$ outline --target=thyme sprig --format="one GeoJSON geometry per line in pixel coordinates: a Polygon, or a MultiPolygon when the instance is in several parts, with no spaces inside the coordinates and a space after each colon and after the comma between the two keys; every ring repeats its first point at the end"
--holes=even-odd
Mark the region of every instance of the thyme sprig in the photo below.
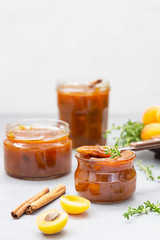
{"type": "Polygon", "coordinates": [[[121,156],[121,151],[119,151],[117,145],[113,146],[115,147],[109,147],[105,150],[105,154],[110,154],[110,159],[112,159],[118,156],[122,157],[121,156]]]}
{"type": "Polygon", "coordinates": [[[139,160],[139,161],[136,162],[136,165],[139,166],[140,170],[144,172],[145,172],[145,173],[147,177],[147,181],[149,179],[153,181],[157,181],[160,182],[160,176],[154,177],[152,173],[152,169],[150,169],[154,167],[154,165],[152,164],[148,166],[149,165],[144,165],[140,162],[143,162],[139,160]]]}
{"type": "Polygon", "coordinates": [[[134,121],[129,120],[121,126],[115,126],[115,124],[114,123],[110,129],[105,131],[104,137],[107,137],[109,133],[110,134],[111,134],[113,130],[119,130],[120,132],[120,133],[119,137],[114,137],[115,143],[116,144],[120,146],[127,146],[130,144],[128,143],[134,142],[141,141],[141,134],[143,127],[144,129],[144,125],[143,123],[138,121],[134,122],[134,121]]]}
{"type": "Polygon", "coordinates": [[[144,205],[137,206],[139,207],[137,208],[133,208],[129,207],[127,213],[126,211],[123,215],[123,217],[128,219],[134,215],[138,215],[147,214],[150,212],[158,212],[156,213],[160,214],[160,205],[159,200],[156,204],[149,202],[151,201],[144,202],[144,205]]]}

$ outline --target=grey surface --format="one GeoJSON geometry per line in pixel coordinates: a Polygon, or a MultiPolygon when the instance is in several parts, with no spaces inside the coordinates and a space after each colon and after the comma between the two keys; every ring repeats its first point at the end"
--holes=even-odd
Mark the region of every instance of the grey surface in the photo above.
{"type": "MultiPolygon", "coordinates": [[[[146,180],[145,174],[137,169],[137,188],[135,194],[129,199],[123,202],[114,204],[98,204],[92,203],[87,212],[78,216],[70,216],[67,225],[59,234],[52,236],[48,236],[41,233],[38,229],[35,222],[38,215],[44,211],[54,208],[61,210],[60,204],[58,199],[29,216],[23,215],[20,219],[16,220],[12,219],[10,212],[19,204],[45,187],[53,188],[60,183],[65,184],[67,188],[67,194],[77,194],[74,188],[74,171],[76,168],[77,163],[73,152],[73,165],[71,173],[63,177],[52,180],[38,181],[29,181],[12,178],[6,175],[3,165],[3,144],[2,144],[4,137],[5,126],[10,120],[31,116],[5,115],[1,115],[0,118],[0,196],[0,227],[1,225],[0,236],[0,240],[20,240],[35,239],[33,240],[52,239],[68,239],[72,240],[85,239],[143,239],[147,240],[152,239],[156,240],[160,238],[160,233],[159,229],[160,223],[160,216],[153,213],[152,214],[135,217],[128,221],[123,218],[122,214],[127,210],[129,205],[135,207],[147,200],[155,202],[160,199],[160,183],[149,181],[146,180]]],[[[140,159],[147,164],[153,163],[155,167],[153,171],[155,176],[160,175],[160,160],[154,159],[154,154],[149,151],[145,151],[137,153],[137,159],[140,159]]],[[[128,116],[110,116],[110,125],[112,122],[121,123],[128,120],[128,116]]],[[[132,119],[137,118],[133,114],[132,119]]],[[[109,143],[112,141],[109,138],[109,143]]]]}

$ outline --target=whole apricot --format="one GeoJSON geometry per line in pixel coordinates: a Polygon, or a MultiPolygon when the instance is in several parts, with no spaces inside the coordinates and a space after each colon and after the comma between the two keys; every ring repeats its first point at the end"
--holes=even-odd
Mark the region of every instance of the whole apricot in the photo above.
{"type": "Polygon", "coordinates": [[[160,123],[160,109],[157,113],[156,118],[158,123],[160,123]]]}
{"type": "Polygon", "coordinates": [[[142,140],[145,140],[152,139],[150,138],[158,135],[160,135],[160,123],[151,123],[147,125],[143,128],[143,129],[141,133],[141,136],[142,140]]]}
{"type": "Polygon", "coordinates": [[[148,107],[143,114],[142,119],[142,121],[144,124],[145,125],[152,123],[158,122],[157,121],[157,112],[160,111],[160,107],[158,106],[150,106],[152,107],[148,107]]]}
{"type": "Polygon", "coordinates": [[[51,209],[44,212],[37,217],[36,222],[38,227],[43,233],[48,234],[54,234],[59,232],[63,229],[66,224],[68,220],[68,214],[66,212],[58,211],[55,209],[51,209]]]}

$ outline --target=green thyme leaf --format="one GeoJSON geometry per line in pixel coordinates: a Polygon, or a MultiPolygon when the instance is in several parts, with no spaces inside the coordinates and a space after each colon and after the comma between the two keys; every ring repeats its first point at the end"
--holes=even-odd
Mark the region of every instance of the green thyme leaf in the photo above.
{"type": "Polygon", "coordinates": [[[150,212],[155,212],[159,214],[160,214],[160,207],[159,200],[156,204],[149,202],[151,201],[147,201],[146,203],[145,201],[143,205],[140,205],[136,208],[131,208],[129,205],[128,211],[123,214],[123,217],[128,219],[134,215],[138,215],[147,214],[150,212]]]}
{"type": "Polygon", "coordinates": [[[113,146],[115,147],[109,147],[105,150],[105,154],[110,154],[110,159],[112,159],[118,156],[122,157],[121,156],[121,151],[118,150],[117,145],[113,146]]]}
{"type": "Polygon", "coordinates": [[[110,129],[105,131],[104,137],[107,137],[109,133],[110,134],[111,134],[113,130],[119,130],[120,132],[119,137],[114,137],[115,143],[116,144],[119,146],[128,146],[130,142],[142,141],[141,140],[141,134],[143,127],[144,129],[144,124],[138,121],[134,122],[130,120],[129,120],[121,126],[115,126],[115,124],[114,123],[110,129]]]}
{"type": "Polygon", "coordinates": [[[140,162],[143,162],[139,160],[139,161],[136,162],[136,165],[139,166],[140,170],[144,172],[145,172],[145,173],[147,177],[147,181],[149,179],[153,181],[155,181],[160,182],[159,180],[160,178],[160,176],[156,177],[154,177],[152,173],[152,169],[150,169],[154,167],[154,166],[152,163],[150,166],[146,165],[144,165],[140,162]]]}

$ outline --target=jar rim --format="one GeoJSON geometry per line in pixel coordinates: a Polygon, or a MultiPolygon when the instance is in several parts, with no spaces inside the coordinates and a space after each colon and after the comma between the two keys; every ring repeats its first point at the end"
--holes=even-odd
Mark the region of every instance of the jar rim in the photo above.
{"type": "MultiPolygon", "coordinates": [[[[83,76],[81,77],[66,77],[57,79],[56,88],[57,90],[61,90],[66,87],[78,87],[85,86],[85,87],[89,86],[90,83],[95,80],[102,79],[102,82],[97,84],[96,87],[98,87],[98,88],[103,90],[106,89],[110,88],[109,80],[106,78],[101,77],[103,78],[98,77],[100,78],[91,77],[83,76]]],[[[94,87],[92,90],[93,91],[94,87]]]]}
{"type": "Polygon", "coordinates": [[[11,122],[6,125],[6,134],[7,138],[9,136],[8,134],[12,133],[13,130],[15,135],[15,136],[14,140],[35,141],[39,140],[40,141],[46,142],[54,140],[65,137],[65,136],[69,135],[69,124],[66,122],[65,121],[48,118],[30,118],[26,119],[16,120],[11,122]],[[35,130],[37,134],[37,130],[35,129],[38,129],[42,134],[41,136],[38,135],[33,137],[29,136],[25,138],[24,136],[30,128],[31,131],[30,132],[34,133],[35,130]],[[58,134],[54,136],[54,135],[49,138],[46,138],[45,140],[45,135],[42,135],[50,131],[51,132],[55,131],[55,130],[59,131],[58,134]],[[24,134],[21,136],[22,132],[24,134]]]}
{"type": "Polygon", "coordinates": [[[97,163],[95,162],[99,163],[98,162],[102,164],[104,161],[106,165],[109,164],[107,165],[125,164],[127,162],[131,161],[136,157],[136,153],[134,151],[130,150],[132,153],[132,155],[130,157],[126,158],[121,158],[120,160],[116,159],[102,158],[103,157],[98,158],[94,157],[87,158],[83,157],[82,156],[79,152],[76,151],[75,155],[76,157],[81,159],[81,160],[90,163],[88,162],[93,163],[97,163]]]}

